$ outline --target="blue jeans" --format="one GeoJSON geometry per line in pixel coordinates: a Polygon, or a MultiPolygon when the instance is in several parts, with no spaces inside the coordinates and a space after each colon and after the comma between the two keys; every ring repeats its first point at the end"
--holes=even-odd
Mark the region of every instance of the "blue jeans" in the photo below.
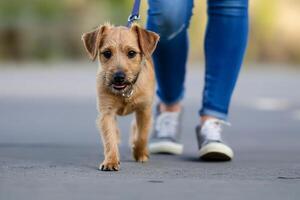
{"type": "MultiPolygon", "coordinates": [[[[207,0],[207,6],[208,20],[206,30],[204,46],[205,54],[205,81],[203,93],[202,107],[198,114],[213,116],[225,120],[227,119],[229,105],[233,90],[235,86],[241,66],[247,42],[248,30],[248,0],[207,0]]],[[[188,35],[187,31],[192,14],[193,4],[193,0],[148,0],[149,8],[148,12],[147,29],[157,32],[161,37],[153,56],[155,71],[158,87],[157,94],[162,102],[168,105],[178,102],[183,98],[184,90],[184,83],[188,50],[188,35]]]]}

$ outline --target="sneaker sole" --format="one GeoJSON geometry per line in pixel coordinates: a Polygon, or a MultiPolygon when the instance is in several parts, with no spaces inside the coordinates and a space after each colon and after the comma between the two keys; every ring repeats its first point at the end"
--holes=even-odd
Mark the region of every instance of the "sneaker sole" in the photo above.
{"type": "Polygon", "coordinates": [[[165,153],[178,155],[182,154],[183,150],[183,145],[181,144],[176,143],[167,141],[163,141],[163,142],[150,143],[149,146],[149,152],[153,154],[165,153]]]}
{"type": "Polygon", "coordinates": [[[199,151],[199,155],[202,160],[209,161],[229,161],[233,159],[234,154],[231,148],[224,144],[220,143],[213,142],[206,145],[202,148],[199,151]]]}

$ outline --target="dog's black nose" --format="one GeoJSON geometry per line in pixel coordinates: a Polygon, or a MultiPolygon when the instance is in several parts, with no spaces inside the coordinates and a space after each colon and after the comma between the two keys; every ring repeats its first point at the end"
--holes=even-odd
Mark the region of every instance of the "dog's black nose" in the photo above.
{"type": "Polygon", "coordinates": [[[124,72],[122,71],[117,71],[117,72],[113,74],[113,81],[116,83],[123,83],[125,80],[125,76],[126,76],[124,72]]]}

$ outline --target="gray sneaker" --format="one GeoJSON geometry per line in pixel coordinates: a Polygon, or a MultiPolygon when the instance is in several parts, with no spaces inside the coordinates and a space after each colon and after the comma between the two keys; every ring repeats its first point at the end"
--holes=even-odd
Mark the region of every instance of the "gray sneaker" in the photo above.
{"type": "Polygon", "coordinates": [[[149,149],[150,153],[157,154],[162,153],[177,154],[177,155],[182,153],[183,151],[183,146],[180,142],[180,137],[182,118],[182,112],[160,112],[159,110],[159,106],[157,106],[156,111],[154,122],[153,132],[149,143],[149,149]]]}
{"type": "Polygon", "coordinates": [[[206,123],[196,127],[196,134],[198,142],[199,150],[199,156],[202,160],[209,161],[228,161],[232,159],[234,155],[232,150],[229,146],[224,143],[223,142],[221,137],[222,125],[227,123],[221,120],[215,119],[209,119],[204,122],[206,123]]]}

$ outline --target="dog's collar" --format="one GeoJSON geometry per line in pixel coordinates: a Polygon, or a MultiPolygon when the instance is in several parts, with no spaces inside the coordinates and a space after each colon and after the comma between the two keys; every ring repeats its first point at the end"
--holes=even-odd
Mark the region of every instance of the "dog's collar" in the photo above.
{"type": "Polygon", "coordinates": [[[132,96],[134,90],[133,89],[132,87],[131,89],[123,93],[122,94],[123,97],[128,98],[132,96]]]}
{"type": "Polygon", "coordinates": [[[128,98],[129,98],[133,95],[134,91],[134,87],[133,86],[137,81],[140,74],[141,70],[140,70],[135,77],[135,78],[131,83],[130,89],[128,90],[123,92],[122,95],[123,97],[128,98]]]}

